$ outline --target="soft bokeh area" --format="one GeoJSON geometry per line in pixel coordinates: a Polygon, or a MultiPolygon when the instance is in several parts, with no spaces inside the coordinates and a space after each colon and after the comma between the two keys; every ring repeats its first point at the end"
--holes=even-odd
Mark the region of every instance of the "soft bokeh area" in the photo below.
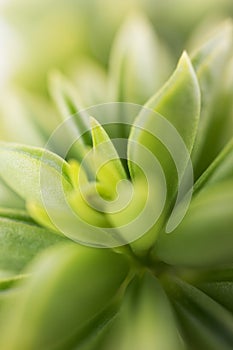
{"type": "Polygon", "coordinates": [[[0,20],[0,41],[1,55],[0,64],[1,84],[2,88],[12,78],[17,85],[43,94],[47,93],[46,86],[48,74],[51,69],[58,68],[65,72],[75,68],[79,68],[87,65],[86,61],[91,59],[91,69],[96,68],[94,71],[98,74],[100,69],[107,69],[109,62],[109,55],[119,28],[126,19],[136,13],[146,16],[154,30],[154,34],[163,45],[165,50],[174,66],[174,64],[184,48],[190,49],[196,41],[196,37],[202,37],[220,22],[233,15],[233,4],[231,0],[163,0],[122,0],[118,1],[110,0],[43,0],[39,2],[27,0],[2,0],[0,4],[1,13],[0,20]]]}
{"type": "Polygon", "coordinates": [[[69,90],[73,89],[72,95],[77,104],[84,108],[100,103],[116,101],[144,104],[163,84],[175,68],[178,59],[185,48],[190,54],[215,31],[226,23],[233,16],[233,4],[231,0],[174,0],[129,0],[125,1],[103,0],[45,0],[38,2],[26,0],[1,0],[0,5],[0,110],[1,122],[0,139],[38,145],[43,145],[48,135],[35,130],[35,119],[41,129],[51,132],[60,121],[56,107],[52,101],[59,85],[69,90]],[[124,85],[120,82],[122,73],[124,85]]]}

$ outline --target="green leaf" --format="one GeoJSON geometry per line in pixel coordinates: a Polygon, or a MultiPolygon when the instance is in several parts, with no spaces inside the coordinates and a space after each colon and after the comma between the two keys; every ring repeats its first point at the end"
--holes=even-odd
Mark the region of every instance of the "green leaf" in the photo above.
{"type": "Polygon", "coordinates": [[[1,212],[0,221],[0,269],[6,270],[16,274],[20,272],[34,257],[38,253],[49,246],[65,241],[65,238],[60,237],[47,230],[40,228],[21,212],[12,212],[4,216],[1,212]]]}
{"type": "Polygon", "coordinates": [[[109,223],[104,212],[103,204],[101,207],[101,201],[99,204],[98,200],[100,195],[101,194],[106,192],[105,188],[100,187],[97,183],[91,183],[86,185],[81,190],[77,188],[68,198],[68,202],[69,202],[72,208],[78,215],[81,220],[85,223],[85,222],[89,225],[106,228],[106,227],[110,227],[109,223]]]}
{"type": "Polygon", "coordinates": [[[81,105],[80,98],[77,93],[75,86],[59,72],[55,72],[51,75],[50,84],[50,88],[51,94],[63,119],[69,118],[69,117],[73,116],[74,127],[78,129],[81,135],[84,131],[88,131],[86,132],[81,139],[87,144],[91,145],[91,137],[89,129],[88,118],[89,117],[85,112],[81,110],[81,105]]]}
{"type": "Polygon", "coordinates": [[[84,166],[80,164],[74,159],[70,159],[68,162],[69,166],[70,164],[69,172],[69,176],[71,180],[73,188],[79,188],[80,186],[84,186],[88,184],[89,183],[88,180],[87,175],[83,167],[84,166]]]}
{"type": "Polygon", "coordinates": [[[197,130],[199,120],[200,104],[200,93],[198,81],[192,65],[186,52],[184,52],[179,61],[176,69],[171,77],[158,93],[147,102],[146,107],[151,109],[159,113],[169,121],[177,130],[184,141],[188,151],[192,150],[197,130]]]}
{"type": "Polygon", "coordinates": [[[72,80],[75,86],[75,90],[78,91],[82,106],[86,107],[93,106],[100,104],[105,103],[112,99],[108,98],[109,89],[106,69],[96,61],[87,56],[81,58],[79,57],[77,64],[73,70],[72,68],[72,80]]]}
{"type": "Polygon", "coordinates": [[[157,279],[148,273],[146,273],[144,277],[138,281],[135,281],[130,285],[120,311],[112,326],[113,329],[109,331],[110,336],[104,349],[118,349],[122,350],[135,349],[144,349],[149,350],[160,349],[173,350],[178,349],[180,350],[184,348],[178,334],[178,330],[176,328],[175,320],[168,300],[157,279]]]}
{"type": "Polygon", "coordinates": [[[61,114],[61,115],[64,119],[76,113],[77,113],[80,108],[80,104],[79,97],[74,87],[70,81],[58,71],[53,71],[50,75],[49,79],[49,83],[50,93],[52,97],[53,98],[58,110],[61,114]]]}
{"type": "Polygon", "coordinates": [[[111,140],[101,125],[91,116],[91,126],[93,145],[93,159],[95,163],[96,171],[96,176],[98,180],[101,184],[107,188],[110,193],[116,193],[116,187],[118,182],[122,180],[127,178],[125,171],[115,148],[111,140]]]}
{"type": "Polygon", "coordinates": [[[215,269],[209,269],[205,270],[197,275],[195,279],[192,283],[199,289],[223,306],[229,311],[233,312],[233,301],[232,297],[233,287],[233,271],[232,267],[226,267],[218,269],[218,267],[215,269]]]}
{"type": "Polygon", "coordinates": [[[233,177],[233,137],[231,140],[217,157],[214,161],[202,175],[195,184],[194,187],[194,194],[196,195],[199,191],[204,190],[210,186],[220,182],[225,182],[223,181],[231,180],[233,177]]]}
{"type": "Polygon", "coordinates": [[[21,288],[18,288],[17,283],[22,283],[31,275],[29,274],[21,274],[15,275],[12,271],[10,276],[9,274],[8,277],[2,278],[4,277],[0,276],[0,314],[3,312],[4,308],[17,298],[20,294],[21,292],[21,288]]]}
{"type": "Polygon", "coordinates": [[[108,332],[111,327],[112,322],[114,318],[119,310],[121,298],[117,298],[119,302],[113,302],[102,312],[95,317],[82,328],[77,331],[73,335],[70,339],[65,339],[63,343],[62,341],[56,349],[61,350],[65,348],[71,348],[74,350],[81,350],[102,349],[102,345],[104,341],[105,336],[108,335],[108,332]]]}
{"type": "Polygon", "coordinates": [[[229,350],[232,348],[233,338],[233,317],[231,313],[202,292],[194,287],[180,280],[173,278],[167,278],[166,285],[166,290],[171,298],[177,312],[183,331],[183,335],[188,344],[192,344],[194,349],[201,349],[216,350],[220,349],[229,350]]]}
{"type": "Polygon", "coordinates": [[[99,349],[104,350],[108,350],[108,348],[106,349],[104,349],[104,345],[106,341],[106,337],[108,339],[109,332],[111,331],[112,322],[110,321],[100,329],[99,329],[90,337],[89,337],[87,341],[86,341],[74,348],[74,350],[97,350],[99,349]]]}
{"type": "Polygon", "coordinates": [[[15,287],[13,286],[20,281],[23,281],[27,279],[30,275],[31,274],[18,274],[20,275],[12,276],[11,276],[7,278],[1,278],[0,281],[0,291],[6,291],[15,287]]]}
{"type": "Polygon", "coordinates": [[[193,267],[216,266],[221,266],[228,263],[232,263],[233,259],[233,203],[233,181],[216,184],[201,192],[193,200],[185,217],[181,223],[174,231],[169,234],[163,232],[159,237],[153,250],[152,255],[169,264],[193,267]]]}
{"type": "Polygon", "coordinates": [[[161,84],[167,74],[169,63],[168,56],[166,56],[162,46],[158,41],[153,28],[146,18],[140,13],[135,13],[126,19],[116,36],[111,53],[110,60],[110,87],[114,101],[126,102],[143,103],[152,95],[161,84]],[[159,65],[160,59],[163,59],[163,65],[159,65]]]}
{"type": "Polygon", "coordinates": [[[217,302],[233,313],[233,297],[232,299],[233,291],[233,281],[221,281],[213,282],[215,281],[209,282],[207,282],[209,281],[198,284],[198,288],[208,295],[217,302]]]}
{"type": "Polygon", "coordinates": [[[7,290],[0,291],[0,313],[2,314],[7,303],[7,305],[8,305],[17,298],[21,291],[17,288],[13,288],[13,287],[7,290]]]}
{"type": "Polygon", "coordinates": [[[130,243],[130,244],[135,253],[145,253],[144,248],[148,242],[148,246],[151,242],[146,241],[143,236],[146,233],[151,229],[159,217],[166,197],[160,194],[160,187],[152,186],[152,180],[149,187],[145,179],[138,179],[132,183],[128,181],[121,183],[119,187],[118,196],[116,200],[111,202],[110,201],[105,205],[104,210],[109,221],[119,237],[126,243],[130,243]],[[140,244],[143,240],[143,246],[140,244]]]}
{"type": "Polygon", "coordinates": [[[68,190],[71,186],[69,175],[69,165],[62,159],[55,154],[50,152],[45,149],[20,145],[12,143],[7,143],[1,142],[0,145],[0,175],[7,184],[17,193],[26,200],[31,199],[40,202],[41,200],[40,191],[41,193],[40,175],[44,172],[46,172],[45,176],[47,181],[50,185],[63,181],[64,185],[68,190]]]}
{"type": "MultiPolygon", "coordinates": [[[[161,90],[147,103],[145,107],[136,119],[132,128],[129,140],[128,155],[130,172],[133,179],[139,177],[141,172],[138,167],[144,158],[148,158],[148,166],[158,160],[162,167],[167,183],[167,203],[164,212],[164,216],[161,220],[160,224],[148,235],[149,239],[145,237],[146,242],[144,249],[149,248],[155,240],[159,229],[164,222],[171,208],[178,190],[178,183],[180,184],[186,167],[189,161],[189,157],[193,146],[198,125],[200,104],[200,95],[199,88],[196,76],[187,54],[185,52],[181,58],[175,71],[171,77],[161,90]],[[143,148],[139,146],[148,149],[148,156],[142,155],[143,148]],[[154,158],[151,158],[151,153],[154,158]],[[161,113],[160,116],[157,112],[161,113]]],[[[139,250],[142,243],[142,239],[138,242],[139,250]]],[[[157,174],[154,174],[154,182],[156,183],[157,174]]],[[[149,168],[146,172],[152,172],[149,168]]]]}
{"type": "Polygon", "coordinates": [[[30,144],[36,146],[42,146],[46,141],[43,133],[40,128],[35,121],[39,117],[35,118],[36,112],[32,113],[28,106],[28,103],[21,91],[7,91],[4,95],[1,102],[1,140],[12,142],[16,142],[30,144]]]}
{"type": "Polygon", "coordinates": [[[62,159],[56,155],[46,150],[27,146],[1,142],[0,145],[0,175],[7,184],[19,195],[26,201],[32,201],[43,205],[43,196],[51,201],[55,207],[64,201],[64,195],[63,191],[67,192],[72,189],[71,181],[69,177],[69,165],[62,159]]]}
{"type": "Polygon", "coordinates": [[[39,224],[43,227],[47,228],[58,233],[59,231],[57,227],[54,224],[48,214],[45,208],[41,205],[36,203],[37,202],[31,201],[29,200],[27,203],[26,208],[27,206],[27,210],[31,217],[39,224]]]}
{"type": "Polygon", "coordinates": [[[232,45],[232,26],[231,22],[227,22],[217,33],[217,34],[208,41],[193,55],[192,60],[198,79],[200,85],[202,98],[200,122],[194,149],[193,148],[192,160],[194,164],[195,173],[195,177],[198,178],[216,156],[221,149],[216,149],[216,144],[219,145],[219,138],[221,134],[217,134],[216,131],[220,129],[219,123],[224,125],[227,114],[221,113],[221,121],[213,117],[216,99],[222,88],[222,80],[224,77],[224,70],[229,60],[229,56],[232,45]]]}
{"type": "Polygon", "coordinates": [[[33,221],[25,210],[19,209],[4,208],[0,207],[0,218],[21,221],[19,222],[24,222],[30,224],[35,224],[35,222],[33,221]]]}
{"type": "MultiPolygon", "coordinates": [[[[76,209],[76,205],[87,217],[88,212],[88,207],[81,196],[75,197],[75,187],[77,192],[78,184],[74,185],[75,170],[77,163],[69,164],[56,155],[44,149],[40,149],[16,144],[0,143],[0,175],[11,188],[26,200],[28,212],[37,222],[54,231],[62,233],[74,240],[87,244],[97,244],[102,246],[103,241],[117,244],[117,240],[97,227],[99,223],[94,221],[94,227],[89,222],[89,218],[93,224],[92,218],[95,211],[91,209],[91,214],[87,221],[83,221],[74,213],[70,204],[76,209]],[[80,199],[80,203],[76,203],[76,199],[80,199]]],[[[93,184],[87,185],[87,195],[93,197],[93,193],[88,190],[93,188],[93,184]]],[[[105,220],[106,219],[96,212],[97,219],[105,220]]],[[[85,180],[81,176],[81,182],[85,180]]],[[[84,194],[86,193],[84,188],[84,194]]]]}
{"type": "Polygon", "coordinates": [[[6,348],[17,349],[21,348],[26,350],[48,348],[59,346],[65,339],[77,332],[90,321],[107,307],[121,290],[125,288],[123,284],[129,272],[129,267],[128,262],[123,255],[116,254],[108,250],[95,249],[79,246],[75,244],[69,244],[55,249],[49,250],[40,257],[29,270],[35,272],[24,286],[24,291],[19,299],[17,297],[16,304],[7,313],[1,332],[1,348],[6,348]]]}
{"type": "Polygon", "coordinates": [[[1,178],[0,179],[0,207],[13,208],[15,208],[20,209],[24,207],[24,203],[22,199],[14,192],[3,182],[1,178]]]}
{"type": "Polygon", "coordinates": [[[89,123],[89,116],[86,111],[82,110],[81,105],[80,99],[73,84],[67,80],[64,76],[58,72],[53,72],[50,79],[50,92],[61,115],[63,123],[62,126],[62,137],[66,139],[69,145],[69,140],[74,140],[75,142],[71,142],[72,147],[69,150],[68,156],[82,160],[91,145],[91,137],[89,123]]]}

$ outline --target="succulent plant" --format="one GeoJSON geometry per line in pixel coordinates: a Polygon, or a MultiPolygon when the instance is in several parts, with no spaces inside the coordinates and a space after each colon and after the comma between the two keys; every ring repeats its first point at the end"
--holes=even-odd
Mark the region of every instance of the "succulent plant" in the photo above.
{"type": "MultiPolygon", "coordinates": [[[[8,350],[75,349],[128,350],[233,349],[233,269],[233,124],[232,25],[228,21],[206,42],[192,54],[183,53],[174,71],[158,92],[156,90],[168,73],[170,65],[163,65],[163,52],[158,52],[158,61],[164,69],[154,84],[150,72],[155,62],[136,55],[142,51],[156,58],[150,29],[141,21],[142,29],[148,40],[133,42],[128,39],[124,27],[113,50],[109,76],[98,101],[90,95],[86,95],[61,75],[52,74],[50,90],[63,118],[60,124],[47,119],[50,109],[46,105],[41,116],[34,113],[34,119],[24,119],[24,125],[38,137],[38,143],[46,144],[44,148],[24,144],[1,141],[0,146],[0,238],[1,242],[0,269],[0,348],[8,350]],[[140,106],[153,89],[156,93],[144,105],[140,106]],[[90,101],[103,103],[90,108],[90,101]],[[105,103],[109,97],[115,102],[105,103]]],[[[135,26],[131,19],[129,26],[135,26]]]]}

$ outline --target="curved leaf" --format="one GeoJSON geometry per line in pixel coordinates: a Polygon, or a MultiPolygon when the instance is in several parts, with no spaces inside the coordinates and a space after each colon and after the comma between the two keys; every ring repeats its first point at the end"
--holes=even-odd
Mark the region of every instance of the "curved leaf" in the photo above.
{"type": "Polygon", "coordinates": [[[184,348],[176,327],[175,320],[168,300],[162,288],[155,277],[147,273],[140,281],[135,281],[130,285],[118,316],[113,323],[109,333],[110,335],[107,340],[105,349],[120,349],[118,350],[138,349],[155,350],[153,349],[180,350],[184,348]]]}
{"type": "MultiPolygon", "coordinates": [[[[155,162],[157,159],[161,165],[167,182],[167,204],[164,213],[170,210],[178,189],[178,183],[181,183],[184,172],[190,159],[190,155],[194,142],[198,124],[200,103],[200,95],[199,88],[196,76],[187,54],[185,52],[182,56],[174,73],[161,90],[147,103],[145,107],[136,119],[132,128],[129,140],[128,155],[130,172],[133,179],[140,175],[139,169],[136,165],[140,164],[142,158],[146,158],[142,154],[141,146],[145,147],[148,151],[148,158],[148,162],[155,162]],[[149,160],[149,153],[152,153],[155,159],[149,160]],[[162,113],[159,115],[155,112],[162,113]]],[[[150,245],[154,242],[157,232],[151,233],[150,245]]],[[[163,216],[162,220],[163,224],[165,219],[163,216]]],[[[143,244],[141,239],[139,245],[143,244]]],[[[149,244],[146,243],[144,249],[149,244]]]]}
{"type": "Polygon", "coordinates": [[[19,209],[4,208],[0,207],[0,218],[4,219],[4,218],[6,219],[19,221],[23,223],[34,224],[35,226],[35,222],[33,221],[25,210],[19,209]]]}
{"type": "Polygon", "coordinates": [[[71,244],[47,251],[30,269],[35,272],[27,283],[24,283],[24,291],[19,299],[17,298],[15,307],[8,311],[8,315],[4,322],[2,329],[0,343],[2,348],[6,348],[17,349],[21,348],[26,350],[33,349],[51,348],[57,346],[67,338],[79,330],[107,307],[119,291],[129,272],[129,267],[127,259],[122,255],[114,253],[108,250],[94,249],[79,246],[75,244],[71,244]]]}
{"type": "Polygon", "coordinates": [[[198,284],[198,288],[208,295],[217,302],[233,313],[233,297],[232,299],[233,291],[233,281],[226,281],[208,282],[209,281],[198,284]]]}
{"type": "Polygon", "coordinates": [[[37,254],[49,246],[65,241],[65,239],[49,231],[39,227],[28,219],[24,220],[21,213],[12,214],[4,217],[0,216],[0,269],[10,271],[13,273],[19,273],[35,256],[37,254]]]}
{"type": "Polygon", "coordinates": [[[233,183],[232,181],[218,184],[203,191],[195,198],[190,206],[186,216],[178,227],[171,234],[161,233],[153,250],[152,255],[160,259],[169,264],[176,265],[180,265],[192,267],[213,266],[220,266],[228,263],[229,264],[233,262],[233,193],[233,183]]]}
{"type": "Polygon", "coordinates": [[[71,181],[69,175],[70,166],[62,159],[56,155],[44,149],[36,148],[22,145],[0,142],[0,175],[7,184],[19,195],[26,201],[32,201],[43,205],[44,197],[52,203],[54,207],[59,207],[64,201],[64,192],[70,191],[72,188],[71,181]]]}
{"type": "Polygon", "coordinates": [[[59,73],[55,72],[51,75],[50,88],[51,94],[56,104],[61,115],[63,120],[67,120],[70,119],[70,123],[64,124],[67,129],[68,134],[73,133],[75,129],[77,132],[77,136],[80,135],[81,136],[78,141],[78,145],[80,149],[81,156],[86,153],[85,145],[91,145],[91,138],[88,121],[89,122],[87,113],[81,110],[81,104],[80,99],[76,91],[75,86],[59,73]]]}
{"type": "Polygon", "coordinates": [[[0,207],[2,207],[20,209],[24,207],[24,201],[2,181],[1,177],[0,179],[0,207]]]}
{"type": "Polygon", "coordinates": [[[211,185],[213,185],[219,182],[221,182],[233,179],[233,138],[226,146],[214,161],[209,167],[202,175],[195,184],[194,187],[194,194],[196,194],[200,191],[207,188],[211,185]]]}
{"type": "Polygon", "coordinates": [[[195,176],[197,179],[211,162],[220,150],[218,148],[216,154],[216,144],[220,144],[218,138],[220,134],[216,134],[216,129],[218,130],[225,121],[226,115],[221,111],[220,120],[213,118],[213,108],[215,108],[215,101],[218,94],[221,93],[222,85],[221,83],[226,64],[228,61],[231,48],[232,48],[233,38],[232,24],[228,21],[217,33],[217,34],[208,41],[198,50],[193,54],[192,61],[197,75],[201,90],[202,102],[201,109],[200,122],[194,149],[193,148],[192,159],[194,164],[195,176]]]}
{"type": "Polygon", "coordinates": [[[46,150],[18,145],[13,144],[1,143],[0,164],[0,174],[8,184],[20,195],[26,200],[27,205],[30,215],[39,223],[57,232],[61,232],[66,235],[71,230],[75,237],[80,233],[83,238],[88,228],[82,232],[83,226],[73,212],[67,200],[74,188],[74,176],[73,165],[70,165],[56,155],[46,150]],[[79,231],[77,228],[80,223],[79,231]]]}
{"type": "Polygon", "coordinates": [[[72,70],[72,80],[75,86],[75,90],[78,91],[83,106],[86,107],[104,103],[109,101],[108,94],[109,90],[108,89],[107,73],[104,67],[94,60],[87,56],[82,57],[84,58],[79,58],[77,66],[72,70]]]}
{"type": "Polygon", "coordinates": [[[183,334],[188,344],[192,344],[193,348],[213,350],[223,349],[228,350],[232,349],[233,337],[233,315],[198,289],[180,280],[173,278],[167,279],[166,284],[166,289],[176,309],[183,330],[183,334]]]}
{"type": "Polygon", "coordinates": [[[96,176],[100,183],[104,185],[108,188],[109,192],[116,193],[116,187],[118,182],[122,180],[127,178],[125,171],[115,148],[111,140],[101,125],[91,116],[91,128],[93,144],[93,158],[95,163],[96,169],[96,176]]]}
{"type": "Polygon", "coordinates": [[[139,103],[140,104],[145,102],[163,82],[169,66],[168,58],[163,51],[163,47],[159,43],[151,24],[139,12],[126,19],[117,35],[112,48],[110,59],[110,88],[111,88],[114,101],[139,103]],[[163,63],[162,68],[159,64],[160,59],[163,59],[163,63]]]}

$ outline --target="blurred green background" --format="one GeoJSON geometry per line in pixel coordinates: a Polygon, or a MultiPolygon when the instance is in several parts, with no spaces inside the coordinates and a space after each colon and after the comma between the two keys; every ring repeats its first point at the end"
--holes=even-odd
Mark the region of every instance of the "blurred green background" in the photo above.
{"type": "Polygon", "coordinates": [[[158,39],[162,42],[171,61],[171,71],[183,48],[192,48],[200,32],[204,34],[223,20],[233,15],[233,0],[227,0],[127,0],[44,0],[40,1],[24,0],[1,0],[0,5],[0,48],[1,52],[0,65],[1,86],[3,89],[12,81],[21,87],[47,95],[47,79],[50,69],[58,68],[67,73],[75,67],[81,67],[83,72],[87,58],[92,60],[95,64],[100,65],[99,69],[108,67],[109,57],[115,36],[120,26],[132,12],[144,13],[148,18],[154,28],[158,39]]]}

